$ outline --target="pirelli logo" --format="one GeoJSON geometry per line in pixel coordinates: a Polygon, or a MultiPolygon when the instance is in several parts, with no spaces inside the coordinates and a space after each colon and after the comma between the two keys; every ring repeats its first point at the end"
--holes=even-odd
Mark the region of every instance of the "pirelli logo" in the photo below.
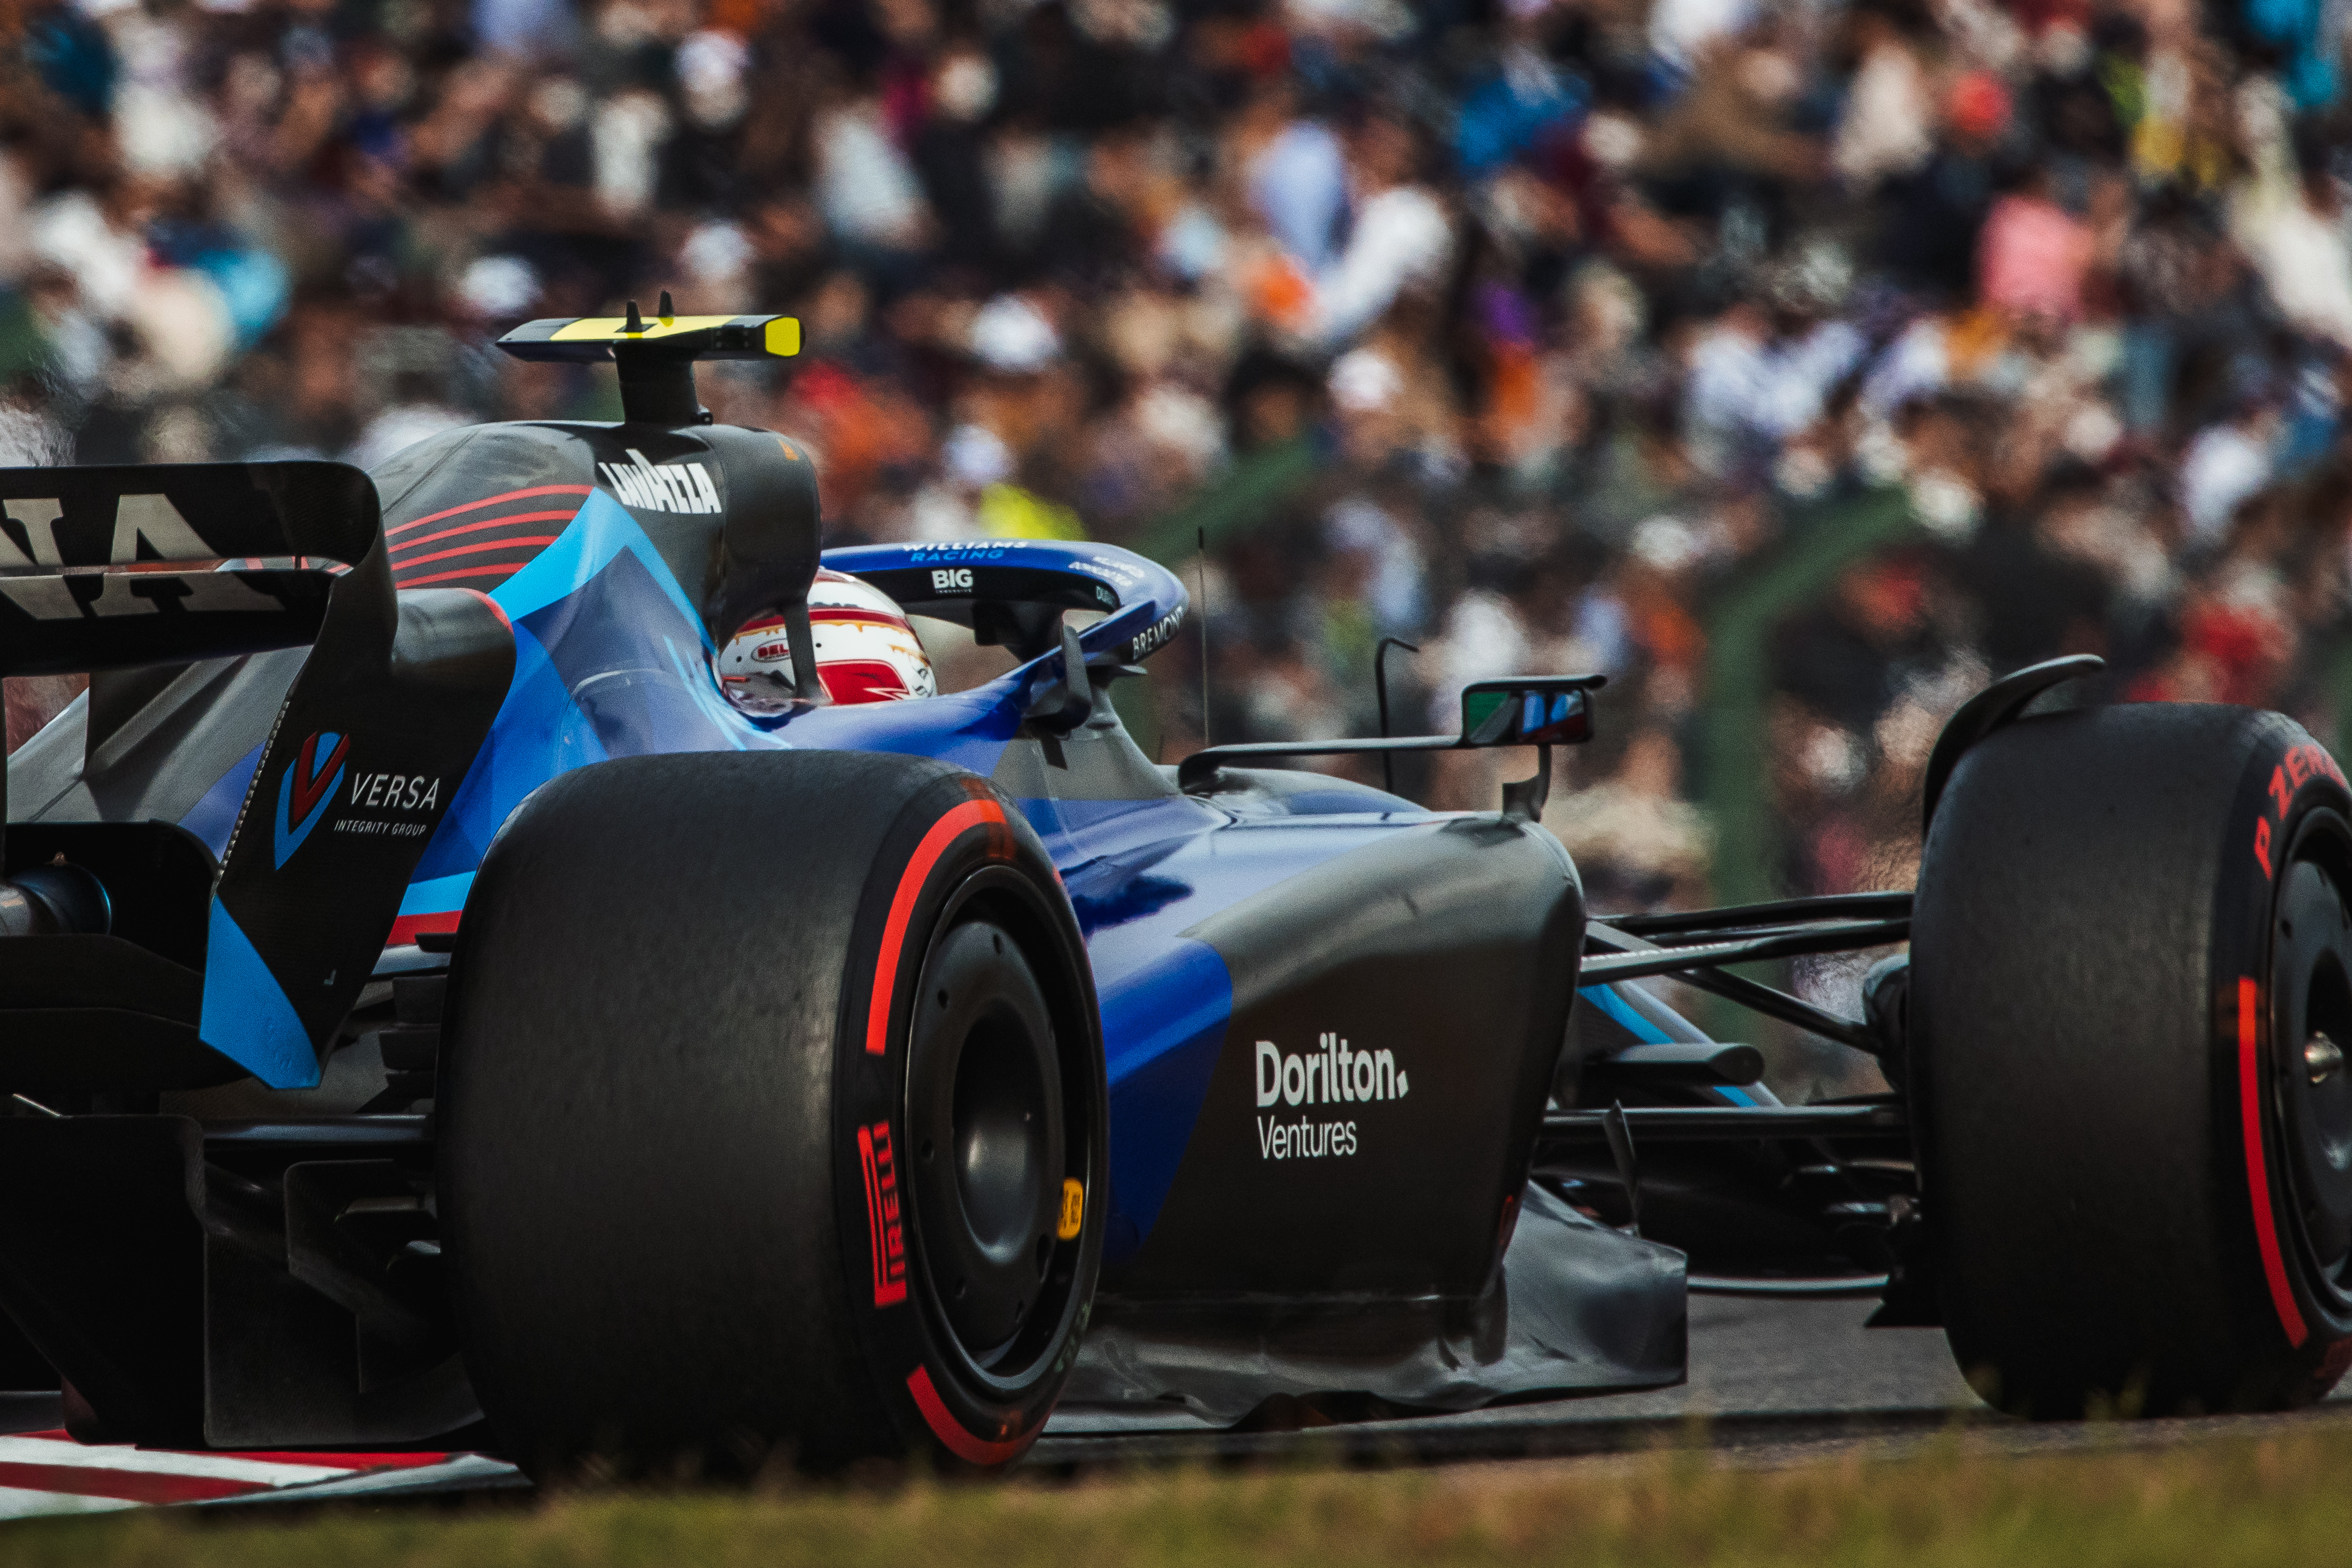
{"type": "Polygon", "coordinates": [[[722,508],[714,484],[706,468],[699,461],[656,466],[635,448],[628,448],[629,464],[603,462],[597,465],[607,485],[627,506],[639,510],[675,513],[717,514],[722,508]]]}
{"type": "Polygon", "coordinates": [[[878,1308],[903,1302],[907,1294],[905,1253],[900,1198],[887,1121],[858,1128],[857,1138],[867,1213],[875,1306],[878,1308]]]}

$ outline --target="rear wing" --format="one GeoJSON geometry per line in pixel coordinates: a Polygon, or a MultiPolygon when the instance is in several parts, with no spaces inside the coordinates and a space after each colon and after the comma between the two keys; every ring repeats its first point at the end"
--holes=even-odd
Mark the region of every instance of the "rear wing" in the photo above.
{"type": "MultiPolygon", "coordinates": [[[[511,679],[515,648],[503,613],[479,594],[439,588],[395,595],[373,481],[355,468],[328,462],[0,468],[0,674],[119,671],[310,645],[310,652],[262,743],[210,898],[199,1018],[152,1017],[153,1029],[182,1030],[277,1089],[315,1084],[327,1045],[373,971],[410,877],[487,735],[511,679]],[[403,781],[397,818],[380,808],[381,791],[352,784],[396,776],[403,781]]],[[[26,998],[0,986],[0,1037],[42,1027],[26,998]]],[[[148,962],[132,952],[109,961],[124,970],[148,962]]]]}
{"type": "Polygon", "coordinates": [[[780,315],[683,316],[662,314],[649,320],[641,317],[543,319],[528,321],[498,339],[499,348],[517,359],[540,362],[595,363],[620,358],[616,350],[649,350],[668,356],[693,359],[754,360],[793,357],[801,351],[801,330],[797,319],[780,315]]]}
{"type": "Polygon", "coordinates": [[[677,427],[710,422],[695,392],[692,365],[697,359],[754,361],[796,357],[802,345],[799,321],[782,315],[676,316],[665,291],[655,318],[644,318],[633,300],[623,318],[535,319],[499,337],[498,346],[512,357],[530,362],[616,363],[625,421],[677,427]]]}
{"type": "Polygon", "coordinates": [[[374,488],[364,473],[345,464],[309,462],[0,468],[0,674],[82,673],[227,656],[309,644],[317,638],[339,577],[367,565],[373,552],[379,564],[341,593],[348,615],[359,612],[390,636],[392,595],[374,488]]]}

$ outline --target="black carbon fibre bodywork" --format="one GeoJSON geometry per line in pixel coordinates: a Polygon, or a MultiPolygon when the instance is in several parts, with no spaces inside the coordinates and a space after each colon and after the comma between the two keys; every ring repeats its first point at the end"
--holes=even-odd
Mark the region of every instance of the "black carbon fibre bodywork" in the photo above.
{"type": "MultiPolygon", "coordinates": [[[[561,487],[616,491],[614,473],[696,472],[696,488],[674,491],[675,481],[650,482],[628,509],[716,637],[723,637],[758,611],[803,605],[817,566],[819,534],[815,468],[794,444],[772,433],[716,425],[677,429],[644,425],[531,423],[468,427],[421,442],[389,459],[375,475],[388,531],[397,531],[450,509],[478,505],[488,497],[561,487]]],[[[404,585],[437,572],[398,569],[404,585]]]]}
{"type": "Polygon", "coordinates": [[[1234,978],[1234,1019],[1167,1204],[1138,1258],[1106,1279],[1108,1295],[1160,1299],[1246,1295],[1474,1297],[1486,1286],[1523,1178],[1568,1018],[1583,916],[1580,892],[1564,850],[1543,831],[1499,818],[1467,818],[1406,826],[1218,913],[1184,933],[1216,949],[1234,978]],[[1266,1053],[1323,1061],[1296,1098],[1265,1082],[1266,1053]],[[1357,1074],[1354,1061],[1373,1055],[1373,1072],[1357,1074]]]}
{"type": "MultiPolygon", "coordinates": [[[[1409,826],[1204,921],[1184,933],[1216,949],[1234,977],[1234,1020],[1167,1203],[1139,1255],[1106,1275],[1096,1321],[1069,1394],[1068,1430],[1115,1430],[1181,1412],[1216,1426],[1294,1399],[1328,1417],[1463,1408],[1545,1392],[1637,1388],[1680,1381],[1685,1357],[1681,1254],[1591,1220],[1526,1176],[1570,1016],[1584,912],[1571,863],[1549,833],[1504,817],[1471,817],[1409,826]],[[1272,1061],[1321,1058],[1293,1104],[1272,1061]]],[[[1317,774],[1233,772],[1224,798],[1273,827],[1294,807],[1380,806],[1393,797],[1317,774]]]]}

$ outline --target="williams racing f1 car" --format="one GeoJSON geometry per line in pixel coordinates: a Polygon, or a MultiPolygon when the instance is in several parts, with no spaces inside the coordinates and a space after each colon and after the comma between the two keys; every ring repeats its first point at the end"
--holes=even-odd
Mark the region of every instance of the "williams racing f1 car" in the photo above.
{"type": "Polygon", "coordinates": [[[821,550],[814,459],[788,436],[711,424],[694,395],[694,361],[795,353],[789,319],[638,317],[528,323],[501,342],[520,357],[614,363],[624,421],[488,425],[434,437],[367,474],[322,461],[0,471],[0,672],[91,672],[89,692],[10,759],[0,921],[0,1377],[56,1379],[78,1436],[191,1447],[487,1446],[544,1475],[580,1464],[825,1467],[913,1452],[981,1469],[1016,1460],[1055,1413],[1061,1431],[1417,1413],[1678,1382],[1690,1289],[1878,1294],[1878,1322],[1942,1325],[1960,1366],[1998,1407],[2034,1415],[2281,1406],[2315,1398],[2352,1359],[2352,795],[2330,754],[2282,716],[2218,706],[2028,707],[2095,660],[2062,660],[2006,678],[1958,711],[1931,754],[1917,889],[1673,913],[1594,914],[1541,813],[1554,749],[1589,737],[1600,676],[1474,683],[1456,734],[1210,748],[1161,768],[1139,752],[1109,700],[1187,615],[1178,580],[1122,550],[1006,540],[821,550]],[[1876,1059],[1891,1093],[1793,1106],[1767,1091],[1755,1047],[1708,1037],[1644,984],[1664,977],[1876,1059]],[[1517,747],[1533,766],[1490,813],[1449,814],[1282,761],[1299,754],[1517,747]],[[1753,961],[1903,945],[1845,1017],[1739,973],[1753,961]],[[1014,667],[975,689],[939,694],[908,615],[957,622],[1014,667]]]}

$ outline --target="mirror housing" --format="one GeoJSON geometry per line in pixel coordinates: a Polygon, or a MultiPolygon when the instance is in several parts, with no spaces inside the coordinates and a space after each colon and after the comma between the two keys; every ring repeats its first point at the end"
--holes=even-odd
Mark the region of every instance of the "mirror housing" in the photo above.
{"type": "Polygon", "coordinates": [[[1504,784],[1504,815],[1527,822],[1539,818],[1549,790],[1551,747],[1588,741],[1592,733],[1591,692],[1607,684],[1605,675],[1506,677],[1471,682],[1463,689],[1464,724],[1460,736],[1418,736],[1237,743],[1203,748],[1181,759],[1178,768],[1178,788],[1189,794],[1202,790],[1223,764],[1277,756],[1423,752],[1528,745],[1538,750],[1537,771],[1531,778],[1504,784]]]}
{"type": "Polygon", "coordinates": [[[1580,743],[1592,738],[1591,691],[1605,684],[1605,676],[1512,677],[1474,681],[1464,688],[1461,746],[1471,748],[1580,743]]]}

